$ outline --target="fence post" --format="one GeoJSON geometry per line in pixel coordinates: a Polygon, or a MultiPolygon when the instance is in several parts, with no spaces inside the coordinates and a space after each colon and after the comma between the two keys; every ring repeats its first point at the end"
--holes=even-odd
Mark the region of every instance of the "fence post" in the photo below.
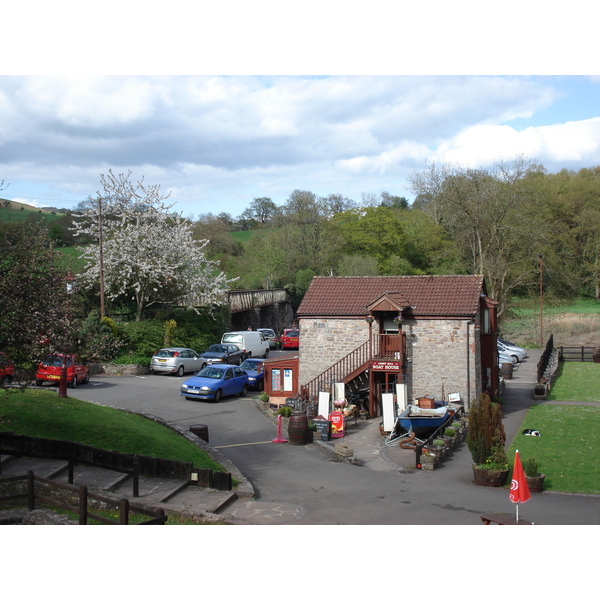
{"type": "Polygon", "coordinates": [[[72,458],[68,458],[68,483],[72,485],[73,484],[74,476],[74,467],[72,458]]]}
{"type": "Polygon", "coordinates": [[[134,456],[133,463],[133,497],[137,498],[139,495],[139,458],[136,456],[134,456]]]}
{"type": "Polygon", "coordinates": [[[35,509],[35,491],[34,474],[32,470],[27,470],[27,487],[28,509],[31,511],[35,509]]]}
{"type": "Polygon", "coordinates": [[[121,499],[119,503],[119,525],[128,525],[129,503],[128,499],[121,499]]]}
{"type": "Polygon", "coordinates": [[[81,485],[79,493],[79,525],[87,525],[87,515],[88,517],[87,500],[88,492],[87,487],[81,485]]]}

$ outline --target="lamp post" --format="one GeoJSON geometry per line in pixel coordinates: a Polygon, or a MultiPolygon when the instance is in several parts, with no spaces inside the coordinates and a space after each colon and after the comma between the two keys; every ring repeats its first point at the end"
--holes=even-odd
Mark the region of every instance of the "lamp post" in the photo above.
{"type": "Polygon", "coordinates": [[[540,253],[538,256],[539,262],[539,288],[540,310],[540,348],[543,348],[543,257],[540,253]]]}

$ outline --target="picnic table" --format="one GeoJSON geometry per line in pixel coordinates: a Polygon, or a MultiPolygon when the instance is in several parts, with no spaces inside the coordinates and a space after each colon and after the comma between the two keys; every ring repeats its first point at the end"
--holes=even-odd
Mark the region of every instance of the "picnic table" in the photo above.
{"type": "Polygon", "coordinates": [[[495,523],[499,525],[533,525],[533,523],[527,520],[521,518],[517,521],[515,515],[504,513],[491,513],[489,514],[481,515],[480,517],[484,524],[488,525],[492,523],[495,523]]]}

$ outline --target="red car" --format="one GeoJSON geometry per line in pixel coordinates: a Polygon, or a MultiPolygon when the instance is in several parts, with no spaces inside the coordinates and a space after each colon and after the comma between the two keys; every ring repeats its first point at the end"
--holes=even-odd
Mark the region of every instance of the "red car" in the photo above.
{"type": "Polygon", "coordinates": [[[289,329],[284,329],[280,337],[281,349],[299,349],[299,328],[291,328],[289,329]]]}
{"type": "Polygon", "coordinates": [[[79,356],[74,354],[54,354],[47,355],[39,365],[36,374],[36,385],[41,386],[44,382],[59,383],[63,364],[63,357],[66,357],[67,377],[67,384],[74,389],[78,383],[88,383],[90,378],[89,369],[83,362],[79,356]]]}
{"type": "Polygon", "coordinates": [[[5,386],[9,386],[14,376],[14,367],[10,360],[4,354],[0,353],[0,385],[5,386]]]}

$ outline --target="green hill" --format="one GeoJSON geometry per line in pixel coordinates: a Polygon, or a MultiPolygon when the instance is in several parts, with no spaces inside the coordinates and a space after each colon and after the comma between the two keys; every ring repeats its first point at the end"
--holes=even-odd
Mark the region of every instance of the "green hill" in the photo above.
{"type": "Polygon", "coordinates": [[[41,209],[22,203],[10,200],[0,199],[0,223],[17,223],[29,221],[36,221],[40,222],[46,226],[48,226],[54,221],[62,217],[62,213],[41,209]]]}

